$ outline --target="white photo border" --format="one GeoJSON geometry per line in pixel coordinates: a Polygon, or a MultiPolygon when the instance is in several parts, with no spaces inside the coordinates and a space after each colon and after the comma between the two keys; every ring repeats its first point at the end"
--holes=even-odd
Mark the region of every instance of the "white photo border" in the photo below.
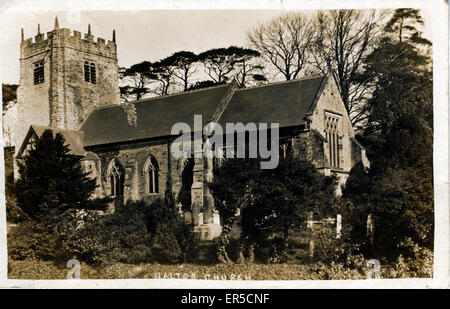
{"type": "Polygon", "coordinates": [[[434,256],[434,277],[429,279],[385,279],[363,280],[304,280],[282,281],[224,281],[214,280],[214,285],[208,280],[166,279],[65,280],[15,280],[7,278],[8,265],[7,260],[5,187],[3,147],[0,147],[0,165],[2,169],[0,175],[0,288],[134,288],[174,289],[215,288],[267,289],[288,288],[296,289],[323,288],[449,288],[450,237],[449,186],[449,111],[448,88],[449,84],[448,39],[448,3],[443,0],[422,1],[418,0],[374,0],[342,1],[282,0],[278,1],[262,0],[231,0],[223,1],[197,0],[179,0],[175,1],[161,0],[148,1],[144,0],[135,0],[131,3],[118,0],[81,0],[59,1],[42,0],[37,2],[32,0],[6,1],[0,0],[0,17],[10,12],[63,11],[76,15],[78,11],[104,10],[118,11],[164,9],[268,9],[295,10],[340,9],[356,8],[360,9],[377,8],[375,9],[413,7],[432,12],[433,70],[434,144],[433,160],[434,164],[435,221],[434,256]]]}

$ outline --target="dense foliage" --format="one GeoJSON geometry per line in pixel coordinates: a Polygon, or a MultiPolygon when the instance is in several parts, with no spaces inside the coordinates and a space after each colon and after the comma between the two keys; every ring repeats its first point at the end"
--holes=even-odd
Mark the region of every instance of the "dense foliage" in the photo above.
{"type": "MultiPolygon", "coordinates": [[[[360,140],[366,146],[371,164],[371,169],[366,174],[356,167],[352,172],[343,194],[350,199],[359,210],[359,214],[366,218],[369,213],[373,214],[375,225],[374,245],[366,249],[370,254],[395,259],[401,255],[412,258],[417,254],[416,246],[432,250],[434,237],[433,168],[433,127],[432,74],[430,67],[430,58],[426,51],[430,44],[413,25],[422,23],[418,10],[401,9],[396,11],[386,28],[386,34],[372,54],[367,57],[362,78],[372,81],[375,85],[372,97],[368,102],[368,122],[360,140]]],[[[365,220],[359,220],[360,224],[354,224],[361,235],[364,231],[365,220]]]]}
{"type": "Polygon", "coordinates": [[[110,214],[100,214],[96,211],[88,210],[70,209],[57,216],[49,216],[41,223],[30,220],[18,224],[8,235],[8,246],[10,258],[14,260],[48,260],[65,263],[68,259],[75,258],[94,266],[111,264],[120,262],[132,264],[148,262],[173,263],[193,261],[196,256],[197,239],[191,229],[177,213],[168,208],[167,199],[159,199],[149,205],[144,202],[130,202],[110,214]]]}
{"type": "Polygon", "coordinates": [[[54,136],[52,130],[45,130],[34,146],[25,156],[22,162],[18,160],[19,172],[20,176],[15,185],[17,204],[27,215],[38,221],[53,215],[58,215],[69,209],[105,209],[107,200],[91,199],[91,195],[96,187],[96,182],[85,173],[81,165],[79,157],[70,153],[69,146],[65,144],[64,137],[58,133],[54,136]]]}
{"type": "Polygon", "coordinates": [[[2,101],[3,113],[5,113],[7,109],[9,103],[13,101],[17,100],[17,91],[18,85],[16,84],[2,84],[2,101]]]}
{"type": "Polygon", "coordinates": [[[145,208],[145,218],[148,230],[152,236],[151,241],[152,251],[156,261],[163,263],[170,263],[185,262],[194,260],[196,256],[196,249],[198,245],[198,235],[193,234],[191,225],[185,223],[184,217],[179,214],[172,195],[170,181],[169,179],[166,187],[165,198],[154,201],[150,206],[145,208]]]}
{"type": "Polygon", "coordinates": [[[241,236],[244,247],[251,251],[253,246],[260,247],[270,246],[273,250],[269,250],[268,255],[277,255],[280,261],[286,260],[290,244],[289,240],[291,235],[306,225],[306,219],[308,212],[312,212],[319,218],[335,214],[336,199],[334,194],[336,181],[334,177],[328,177],[319,172],[309,161],[293,155],[281,160],[277,168],[273,169],[259,169],[259,159],[228,159],[215,168],[214,182],[211,186],[216,200],[216,206],[222,219],[223,231],[219,245],[220,260],[227,261],[226,247],[229,242],[228,238],[232,223],[239,219],[242,230],[241,236]]]}

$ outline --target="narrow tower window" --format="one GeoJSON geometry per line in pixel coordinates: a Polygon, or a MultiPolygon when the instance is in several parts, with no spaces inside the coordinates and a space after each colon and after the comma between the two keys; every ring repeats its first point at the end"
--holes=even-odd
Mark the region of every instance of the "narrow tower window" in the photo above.
{"type": "Polygon", "coordinates": [[[34,65],[34,84],[44,83],[44,60],[40,60],[42,61],[35,62],[34,65]]]}
{"type": "Polygon", "coordinates": [[[96,70],[95,65],[96,64],[92,63],[90,65],[91,68],[90,73],[90,81],[91,83],[96,84],[96,70]]]}
{"type": "Polygon", "coordinates": [[[96,70],[95,65],[94,63],[90,63],[86,61],[84,63],[84,76],[85,82],[90,82],[88,83],[96,84],[96,70]]]}
{"type": "Polygon", "coordinates": [[[90,66],[88,62],[85,62],[84,65],[84,77],[86,82],[90,82],[90,66]]]}

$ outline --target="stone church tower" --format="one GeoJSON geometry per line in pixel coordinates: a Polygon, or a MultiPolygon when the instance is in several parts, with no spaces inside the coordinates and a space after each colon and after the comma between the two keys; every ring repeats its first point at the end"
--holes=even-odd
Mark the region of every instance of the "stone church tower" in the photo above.
{"type": "Polygon", "coordinates": [[[38,24],[38,34],[33,38],[24,39],[24,34],[22,29],[20,48],[20,79],[17,94],[18,101],[17,110],[17,119],[13,142],[18,150],[30,126],[35,125],[48,126],[61,129],[78,130],[95,107],[110,105],[119,103],[120,98],[118,78],[118,70],[117,49],[114,30],[112,40],[107,42],[102,38],[98,38],[95,42],[89,25],[87,32],[82,39],[80,31],[71,31],[66,28],[60,28],[56,17],[53,31],[48,32],[45,38],[38,24]]]}

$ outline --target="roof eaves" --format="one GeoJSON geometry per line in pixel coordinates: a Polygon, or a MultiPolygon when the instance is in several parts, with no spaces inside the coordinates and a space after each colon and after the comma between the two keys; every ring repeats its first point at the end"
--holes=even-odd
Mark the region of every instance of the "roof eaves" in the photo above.
{"type": "Polygon", "coordinates": [[[26,144],[26,142],[30,137],[31,134],[34,133],[37,135],[34,130],[33,125],[30,125],[30,126],[25,137],[22,142],[21,146],[17,154],[17,158],[21,158],[23,153],[24,148],[26,144]]]}
{"type": "Polygon", "coordinates": [[[316,93],[312,102],[311,103],[310,108],[309,106],[308,111],[305,115],[305,118],[310,115],[312,114],[316,107],[321,94],[328,80],[328,76],[322,76],[322,79],[321,84],[316,93]]]}

